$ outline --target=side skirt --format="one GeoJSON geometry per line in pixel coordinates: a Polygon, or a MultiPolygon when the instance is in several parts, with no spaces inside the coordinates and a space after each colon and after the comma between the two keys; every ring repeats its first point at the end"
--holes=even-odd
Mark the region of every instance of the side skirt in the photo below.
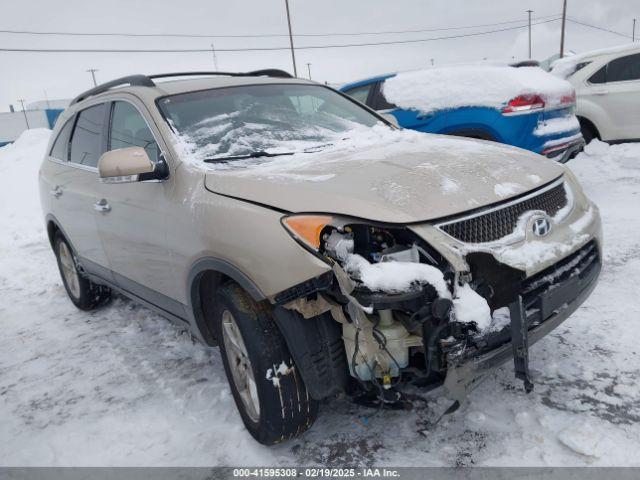
{"type": "Polygon", "coordinates": [[[110,270],[83,258],[77,258],[84,274],[94,283],[107,286],[113,290],[141,304],[181,327],[190,326],[190,321],[186,318],[186,306],[156,291],[143,286],[135,282],[115,273],[110,270]],[[106,279],[107,276],[112,276],[119,282],[126,286],[126,288],[111,281],[106,279]],[[135,289],[136,293],[131,292],[135,289]]]}

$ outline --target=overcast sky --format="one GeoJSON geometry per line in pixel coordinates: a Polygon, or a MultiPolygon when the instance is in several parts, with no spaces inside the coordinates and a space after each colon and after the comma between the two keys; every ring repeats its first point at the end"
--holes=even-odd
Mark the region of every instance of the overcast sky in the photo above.
{"type": "MultiPolygon", "coordinates": [[[[179,33],[215,35],[287,34],[284,0],[171,0],[100,0],[0,0],[0,30],[130,33],[179,33]]],[[[472,28],[396,34],[345,36],[301,36],[294,39],[296,46],[374,42],[431,38],[521,26],[526,24],[526,9],[533,9],[534,22],[548,19],[562,11],[562,0],[494,0],[490,1],[452,0],[290,0],[293,34],[349,33],[438,29],[523,20],[519,23],[472,28]]],[[[96,68],[99,83],[128,74],[213,69],[212,52],[190,53],[21,53],[0,51],[0,111],[5,111],[21,97],[30,102],[44,99],[45,89],[50,99],[69,98],[93,86],[87,68],[96,68]]],[[[419,68],[434,59],[436,65],[463,61],[524,59],[528,54],[527,28],[484,35],[419,43],[343,48],[296,50],[299,77],[307,75],[306,63],[310,63],[313,80],[342,82],[386,72],[419,68]]],[[[0,33],[0,48],[207,49],[213,40],[216,49],[288,46],[288,37],[234,38],[147,38],[43,36],[0,33]]],[[[633,17],[640,19],[640,0],[568,0],[568,16],[574,19],[631,35],[633,17]]],[[[290,52],[285,51],[217,52],[218,69],[228,71],[239,71],[271,67],[292,71],[290,52]]],[[[629,43],[630,39],[568,22],[566,49],[578,51],[629,43]]],[[[559,51],[560,21],[533,26],[533,57],[543,59],[559,51]]],[[[640,22],[636,31],[640,37],[640,22]]]]}

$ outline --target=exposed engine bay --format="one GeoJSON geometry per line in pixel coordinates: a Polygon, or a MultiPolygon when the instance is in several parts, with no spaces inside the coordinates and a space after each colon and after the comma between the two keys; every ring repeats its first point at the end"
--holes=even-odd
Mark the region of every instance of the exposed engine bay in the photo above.
{"type": "MultiPolygon", "coordinates": [[[[487,368],[495,368],[495,364],[513,358],[516,376],[523,380],[526,392],[534,388],[528,369],[529,330],[539,326],[580,293],[576,288],[562,286],[589,283],[599,274],[598,249],[594,242],[540,274],[526,280],[525,272],[499,262],[490,253],[470,252],[465,257],[468,271],[456,271],[443,256],[408,228],[332,221],[318,229],[318,241],[314,248],[332,267],[332,274],[307,285],[297,286],[294,293],[276,299],[285,309],[298,311],[306,320],[328,314],[341,325],[333,341],[343,343],[349,375],[369,394],[386,403],[399,382],[410,382],[418,386],[433,388],[444,384],[458,405],[475,386],[483,371],[469,372],[468,362],[488,355],[487,368]],[[497,313],[501,314],[501,321],[494,322],[497,313]],[[570,261],[570,267],[561,266],[570,261]]],[[[326,383],[329,392],[336,393],[339,375],[326,383]]]]}

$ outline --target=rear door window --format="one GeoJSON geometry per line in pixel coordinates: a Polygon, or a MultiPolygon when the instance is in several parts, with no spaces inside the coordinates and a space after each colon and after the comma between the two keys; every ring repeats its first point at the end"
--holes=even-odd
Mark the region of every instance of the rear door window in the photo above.
{"type": "Polygon", "coordinates": [[[608,83],[612,82],[636,80],[640,80],[640,54],[634,54],[612,60],[608,65],[606,75],[606,82],[608,83]]]}
{"type": "Polygon", "coordinates": [[[109,150],[112,150],[136,146],[144,148],[152,162],[158,162],[160,153],[159,148],[151,131],[144,118],[138,110],[130,103],[123,101],[117,101],[113,103],[109,140],[109,150]]]}
{"type": "Polygon", "coordinates": [[[99,104],[83,110],[78,114],[70,145],[71,145],[70,162],[89,167],[97,168],[98,161],[103,151],[104,124],[105,118],[105,104],[99,104]]]}

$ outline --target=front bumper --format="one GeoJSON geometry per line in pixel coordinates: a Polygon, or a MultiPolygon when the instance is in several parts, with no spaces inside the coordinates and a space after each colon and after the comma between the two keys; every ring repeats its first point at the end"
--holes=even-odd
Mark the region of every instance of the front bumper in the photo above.
{"type": "MultiPolygon", "coordinates": [[[[549,333],[568,318],[586,299],[596,286],[601,269],[601,258],[598,246],[595,241],[591,241],[580,249],[562,261],[528,280],[525,284],[521,296],[526,314],[524,319],[528,335],[528,344],[531,345],[549,333]],[[558,281],[553,281],[553,273],[557,274],[558,281]]],[[[462,402],[470,392],[498,367],[514,357],[514,348],[511,342],[510,328],[506,328],[497,338],[490,339],[488,343],[491,348],[478,349],[474,351],[468,351],[464,354],[452,355],[447,358],[447,374],[443,385],[457,402],[462,402]]]]}

